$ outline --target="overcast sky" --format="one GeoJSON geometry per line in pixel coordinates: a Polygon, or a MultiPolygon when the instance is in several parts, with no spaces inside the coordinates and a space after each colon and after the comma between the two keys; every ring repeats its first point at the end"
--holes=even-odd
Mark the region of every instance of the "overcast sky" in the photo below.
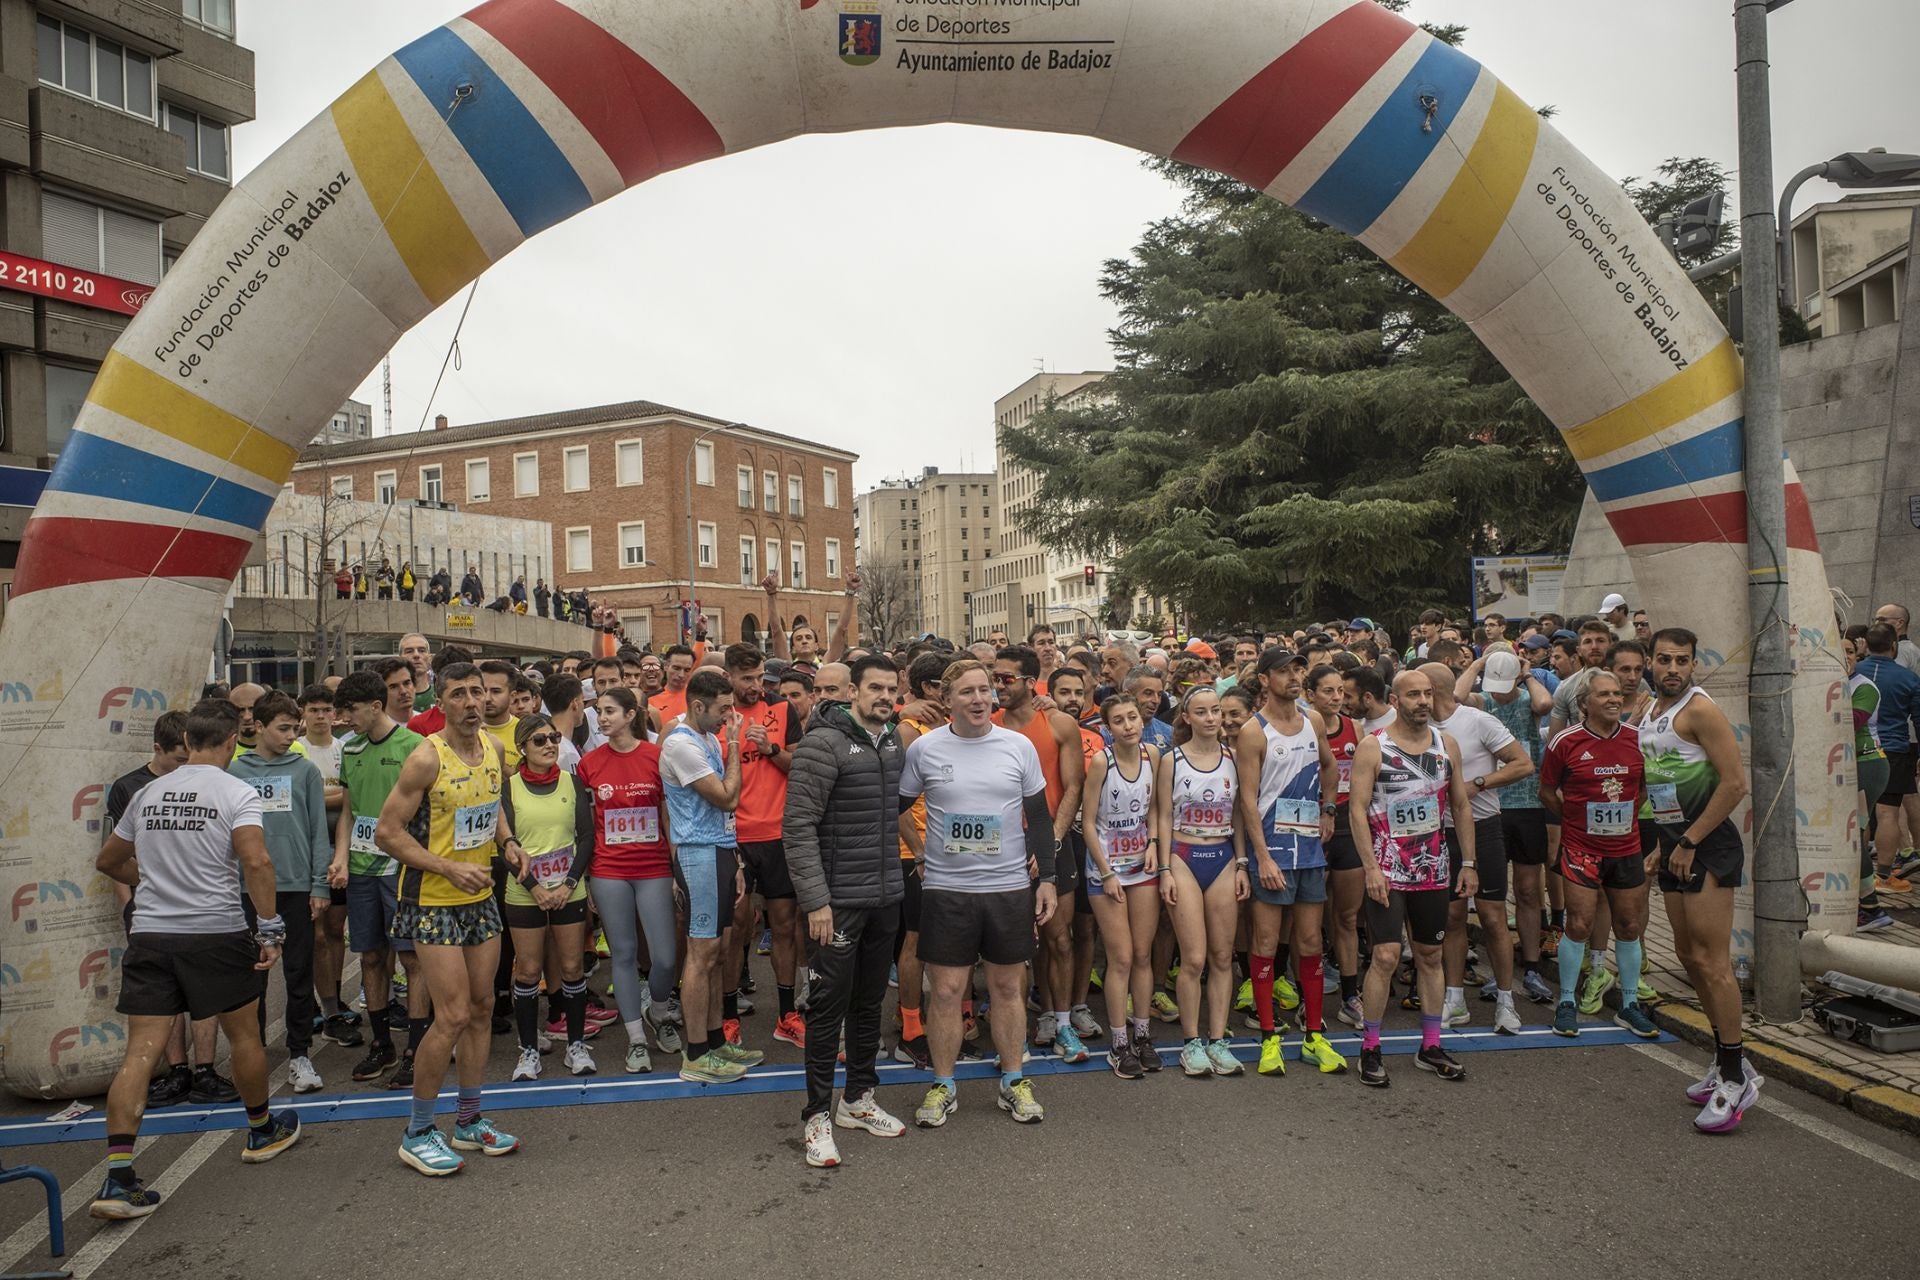
{"type": "MultiPolygon", "coordinates": [[[[543,234],[484,276],[461,340],[462,369],[449,372],[431,409],[460,423],[643,398],[857,450],[857,488],[921,468],[992,469],[992,402],[1040,368],[1070,371],[1108,366],[1112,311],[1096,292],[1101,261],[1125,254],[1146,224],[1176,209],[1173,189],[1140,167],[1137,154],[1093,139],[947,127],[808,137],[670,173],[543,234]]],[[[1415,0],[1414,18],[1468,25],[1467,48],[1532,104],[1555,103],[1559,129],[1615,176],[1645,175],[1664,157],[1706,155],[1734,167],[1737,154],[1730,0],[1415,0]]],[[[1919,0],[1802,0],[1772,16],[1776,179],[1846,149],[1920,150],[1919,0]]],[[[234,132],[238,169],[248,171],[387,53],[472,6],[469,0],[239,0],[239,40],[257,52],[258,120],[234,132]]],[[[464,293],[404,337],[394,353],[394,428],[420,426],[464,293]]],[[[380,408],[377,370],[358,395],[380,408]]],[[[1832,190],[1816,183],[1800,196],[1801,209],[1832,190]]]]}

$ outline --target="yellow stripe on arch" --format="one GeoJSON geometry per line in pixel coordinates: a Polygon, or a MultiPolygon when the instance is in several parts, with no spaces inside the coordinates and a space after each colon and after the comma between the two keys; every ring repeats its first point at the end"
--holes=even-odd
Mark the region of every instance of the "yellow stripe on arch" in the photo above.
{"type": "Polygon", "coordinates": [[[1743,365],[1730,337],[1685,369],[1620,407],[1564,432],[1564,440],[1575,459],[1583,461],[1619,450],[1685,420],[1740,391],[1744,384],[1743,365]]]}
{"type": "Polygon", "coordinates": [[[376,71],[365,76],[334,103],[330,111],[350,160],[396,250],[424,294],[437,306],[491,266],[491,261],[438,176],[376,71]]]}
{"type": "Polygon", "coordinates": [[[93,404],[214,457],[221,458],[276,486],[287,481],[299,451],[117,352],[108,353],[86,398],[93,404]]]}
{"type": "Polygon", "coordinates": [[[1460,287],[1488,252],[1517,198],[1538,142],[1539,116],[1503,83],[1496,83],[1494,99],[1482,128],[1463,165],[1432,214],[1391,265],[1436,298],[1443,300],[1460,287]]]}

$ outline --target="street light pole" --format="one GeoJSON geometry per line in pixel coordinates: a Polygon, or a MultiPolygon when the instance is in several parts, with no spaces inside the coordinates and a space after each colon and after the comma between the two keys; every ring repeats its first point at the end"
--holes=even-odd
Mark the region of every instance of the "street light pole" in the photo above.
{"type": "Polygon", "coordinates": [[[1768,0],[1735,0],[1739,134],[1741,239],[1751,250],[1744,259],[1745,477],[1748,496],[1749,624],[1752,636],[1749,699],[1755,883],[1755,989],[1760,1016],[1776,1024],[1797,1021],[1801,1017],[1799,939],[1807,921],[1795,838],[1796,800],[1791,766],[1793,673],[1788,640],[1788,569],[1780,383],[1778,256],[1762,247],[1776,245],[1767,28],[1768,0]]]}
{"type": "Polygon", "coordinates": [[[682,641],[691,646],[697,626],[697,607],[695,593],[695,585],[697,574],[697,545],[693,498],[694,484],[694,466],[700,444],[716,433],[741,424],[735,423],[723,423],[710,428],[698,435],[689,447],[685,467],[685,488],[689,573],[682,641]]]}

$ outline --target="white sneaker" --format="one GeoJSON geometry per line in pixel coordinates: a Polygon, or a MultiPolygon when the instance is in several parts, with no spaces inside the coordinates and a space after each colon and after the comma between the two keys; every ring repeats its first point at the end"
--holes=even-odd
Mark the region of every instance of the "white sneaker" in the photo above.
{"type": "Polygon", "coordinates": [[[1341,972],[1335,964],[1328,962],[1323,966],[1323,994],[1331,994],[1340,990],[1341,972]]]}
{"type": "Polygon", "coordinates": [[[877,1105],[874,1094],[870,1091],[857,1099],[850,1099],[843,1094],[836,1105],[833,1121],[838,1127],[862,1130],[874,1136],[888,1138],[901,1136],[905,1130],[905,1124],[877,1105]]]}
{"type": "Polygon", "coordinates": [[[537,1080],[541,1073],[540,1055],[538,1048],[522,1048],[519,1053],[518,1061],[510,1076],[510,1081],[537,1080]]]}
{"type": "Polygon", "coordinates": [[[1040,1046],[1052,1046],[1057,1034],[1057,1020],[1053,1011],[1039,1014],[1033,1036],[1033,1043],[1040,1046]]]}
{"type": "Polygon", "coordinates": [[[545,1054],[550,1052],[553,1046],[551,1036],[542,1028],[537,1033],[537,1054],[545,1054]]]}
{"type": "Polygon", "coordinates": [[[288,1064],[289,1072],[289,1080],[295,1093],[305,1093],[319,1091],[325,1083],[307,1056],[291,1058],[288,1064]]]}
{"type": "Polygon", "coordinates": [[[568,1044],[563,1064],[572,1076],[594,1075],[597,1069],[592,1055],[584,1041],[575,1041],[568,1044]]]}
{"type": "Polygon", "coordinates": [[[1079,1004],[1070,1009],[1070,1022],[1074,1032],[1084,1040],[1100,1038],[1105,1032],[1087,1004],[1079,1004]]]}
{"type": "Polygon", "coordinates": [[[806,1163],[811,1167],[829,1168],[838,1166],[841,1162],[833,1134],[833,1121],[826,1112],[807,1117],[804,1129],[804,1146],[806,1163]]]}
{"type": "Polygon", "coordinates": [[[1693,1123],[1698,1131],[1710,1133],[1729,1132],[1736,1128],[1744,1114],[1757,1100],[1759,1088],[1763,1082],[1760,1076],[1750,1074],[1739,1084],[1722,1079],[1693,1123]]]}
{"type": "Polygon", "coordinates": [[[1471,1019],[1470,1011],[1464,1003],[1445,1005],[1441,1023],[1446,1027],[1454,1027],[1468,1025],[1471,1019]]]}
{"type": "Polygon", "coordinates": [[[1494,1015],[1494,1030],[1499,1034],[1516,1036],[1522,1033],[1523,1026],[1512,1003],[1498,1003],[1494,1015]]]}
{"type": "Polygon", "coordinates": [[[650,1073],[652,1069],[649,1051],[643,1038],[631,1042],[625,1056],[624,1067],[627,1074],[643,1074],[650,1073]]]}

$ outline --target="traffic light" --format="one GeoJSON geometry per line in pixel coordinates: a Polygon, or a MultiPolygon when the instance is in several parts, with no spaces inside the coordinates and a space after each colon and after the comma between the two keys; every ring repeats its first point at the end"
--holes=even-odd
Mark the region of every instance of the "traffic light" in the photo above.
{"type": "Polygon", "coordinates": [[[1087,565],[1084,569],[1084,578],[1086,586],[1091,587],[1095,585],[1097,573],[1096,567],[1092,565],[1087,565]]]}

